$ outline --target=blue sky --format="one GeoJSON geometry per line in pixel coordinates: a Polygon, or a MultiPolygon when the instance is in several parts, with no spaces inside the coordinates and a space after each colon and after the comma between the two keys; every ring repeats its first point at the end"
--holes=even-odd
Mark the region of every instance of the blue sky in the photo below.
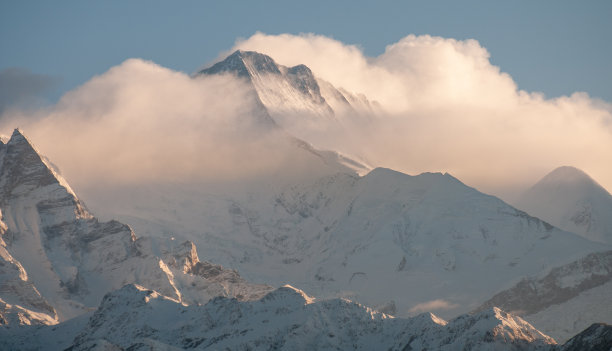
{"type": "MultiPolygon", "coordinates": [[[[575,91],[583,91],[612,102],[612,1],[369,1],[209,1],[4,1],[0,3],[0,72],[15,66],[37,76],[27,81],[44,82],[44,87],[34,86],[33,94],[44,95],[52,101],[65,92],[131,57],[143,58],[176,70],[190,72],[216,58],[220,52],[231,48],[237,38],[250,36],[258,31],[270,34],[309,32],[329,36],[345,43],[359,45],[369,57],[379,55],[386,46],[409,34],[427,34],[459,39],[476,38],[491,54],[491,61],[513,77],[522,90],[543,92],[549,97],[570,94],[575,91]]],[[[15,84],[11,81],[0,87],[0,96],[15,84]]]]}

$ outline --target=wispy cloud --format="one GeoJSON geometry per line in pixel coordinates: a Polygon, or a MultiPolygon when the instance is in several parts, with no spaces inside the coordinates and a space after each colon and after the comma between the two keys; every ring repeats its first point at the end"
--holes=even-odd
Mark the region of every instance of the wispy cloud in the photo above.
{"type": "Polygon", "coordinates": [[[155,182],[210,181],[216,179],[230,180],[256,176],[262,173],[275,171],[287,156],[282,152],[283,140],[281,135],[262,127],[255,104],[254,96],[243,81],[230,76],[211,76],[194,79],[187,75],[138,59],[130,59],[101,75],[94,77],[82,86],[66,94],[55,106],[36,111],[13,111],[6,113],[2,121],[2,131],[9,135],[12,128],[20,127],[49,158],[59,166],[65,176],[78,187],[155,182]]]}

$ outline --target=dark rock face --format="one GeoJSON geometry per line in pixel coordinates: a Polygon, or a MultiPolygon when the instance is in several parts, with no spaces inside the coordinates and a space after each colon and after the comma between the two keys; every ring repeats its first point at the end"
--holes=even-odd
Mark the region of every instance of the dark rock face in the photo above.
{"type": "Polygon", "coordinates": [[[46,165],[41,157],[18,129],[15,129],[8,143],[0,145],[0,173],[2,176],[0,179],[0,205],[5,205],[10,199],[21,195],[35,189],[58,182],[52,171],[46,165]]]}
{"type": "Polygon", "coordinates": [[[257,72],[276,74],[280,75],[281,73],[277,65],[273,59],[266,55],[251,51],[247,51],[237,50],[222,61],[221,61],[206,69],[199,71],[198,74],[210,75],[224,73],[233,73],[240,77],[250,80],[251,76],[247,66],[247,61],[257,72]]]}
{"type": "Polygon", "coordinates": [[[287,70],[287,76],[289,80],[296,89],[305,95],[310,97],[314,101],[319,104],[325,104],[325,99],[321,96],[320,88],[311,70],[307,66],[303,65],[298,65],[293,67],[292,67],[287,70]]]}
{"type": "Polygon", "coordinates": [[[612,326],[601,323],[596,323],[572,338],[561,347],[561,351],[608,351],[612,350],[612,326]]]}

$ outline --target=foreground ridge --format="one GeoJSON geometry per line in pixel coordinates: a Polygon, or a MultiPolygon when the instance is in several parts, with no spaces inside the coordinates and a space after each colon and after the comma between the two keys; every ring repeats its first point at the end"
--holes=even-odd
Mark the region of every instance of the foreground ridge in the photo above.
{"type": "Polygon", "coordinates": [[[454,350],[459,349],[482,350],[551,350],[556,343],[553,339],[541,333],[519,317],[513,316],[496,308],[471,315],[463,315],[449,322],[444,321],[429,313],[406,319],[395,318],[345,299],[315,300],[298,289],[288,286],[274,290],[259,300],[242,302],[232,298],[218,297],[201,306],[185,306],[152,290],[135,285],[128,285],[106,295],[86,326],[74,339],[68,350],[87,350],[96,345],[105,345],[119,349],[138,349],[145,346],[154,349],[205,349],[260,350],[279,349],[296,350],[319,349],[323,350],[378,349],[407,350],[454,350]]]}

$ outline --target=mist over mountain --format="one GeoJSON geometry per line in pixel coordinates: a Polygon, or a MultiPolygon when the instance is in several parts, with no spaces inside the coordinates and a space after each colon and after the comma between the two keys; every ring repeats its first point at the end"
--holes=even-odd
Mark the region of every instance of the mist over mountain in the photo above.
{"type": "Polygon", "coordinates": [[[610,105],[581,93],[549,99],[537,93],[522,91],[510,76],[491,64],[487,50],[474,40],[463,41],[427,36],[407,36],[376,57],[367,57],[356,47],[318,35],[267,35],[258,33],[238,43],[209,67],[219,64],[237,50],[267,55],[281,74],[266,72],[249,81],[228,71],[192,76],[170,70],[146,61],[131,59],[94,78],[63,97],[57,105],[36,112],[12,111],[3,116],[0,130],[8,135],[17,125],[37,140],[76,188],[99,182],[154,182],[159,179],[205,178],[220,173],[220,179],[249,177],[273,166],[248,131],[270,117],[316,148],[336,151],[373,167],[385,167],[411,174],[426,172],[449,172],[471,186],[514,203],[517,194],[535,182],[540,175],[563,164],[572,164],[587,171],[608,188],[612,187],[610,171],[602,160],[609,158],[605,151],[612,148],[610,105]],[[376,116],[360,113],[368,110],[358,101],[368,101],[376,116]],[[334,110],[334,118],[325,118],[326,104],[334,110]],[[352,107],[345,112],[340,107],[346,105],[337,92],[342,94],[352,107]],[[320,108],[320,114],[310,113],[310,107],[320,108]],[[274,115],[274,109],[287,113],[274,115]]]}
{"type": "MultiPolygon", "coordinates": [[[[609,228],[610,194],[583,172],[566,166],[556,170],[529,190],[516,208],[487,192],[510,198],[541,169],[573,162],[608,180],[611,172],[604,160],[612,145],[610,106],[581,94],[552,99],[519,90],[511,77],[490,64],[488,51],[475,41],[408,35],[376,58],[366,58],[358,48],[316,35],[270,36],[259,33],[238,43],[226,56],[189,76],[140,59],[129,59],[65,95],[55,106],[33,112],[12,110],[0,119],[2,132],[15,129],[0,145],[0,346],[37,349],[49,342],[59,349],[290,348],[371,349],[376,345],[392,349],[492,349],[563,350],[547,333],[563,342],[595,322],[611,323],[610,296],[609,228]]],[[[572,345],[596,345],[606,338],[607,328],[594,326],[575,338],[572,345]]]]}

